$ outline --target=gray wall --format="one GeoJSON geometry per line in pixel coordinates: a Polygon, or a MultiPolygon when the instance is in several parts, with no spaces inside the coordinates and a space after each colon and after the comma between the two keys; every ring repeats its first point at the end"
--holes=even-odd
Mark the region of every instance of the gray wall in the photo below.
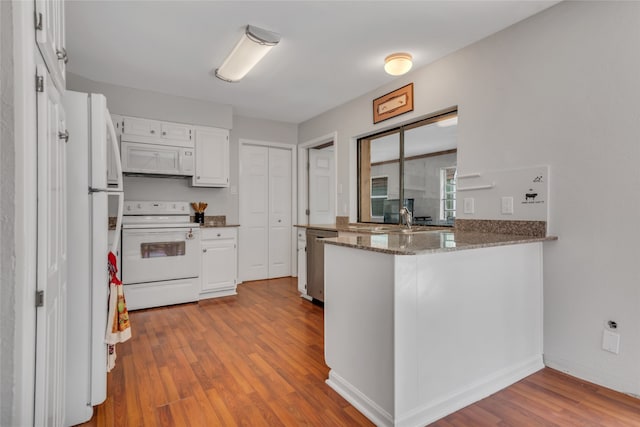
{"type": "MultiPolygon", "coordinates": [[[[344,190],[339,199],[340,214],[347,203],[354,212],[353,138],[416,119],[457,104],[459,113],[458,138],[458,174],[550,164],[549,232],[559,236],[559,241],[544,244],[544,351],[546,364],[612,388],[640,395],[640,293],[636,243],[640,238],[640,176],[638,172],[640,123],[640,2],[586,2],[574,1],[561,3],[422,69],[417,69],[387,85],[299,125],[300,141],[310,140],[333,131],[338,131],[338,182],[344,190]],[[413,81],[415,96],[414,111],[377,125],[372,125],[371,100],[413,81]],[[619,356],[601,350],[603,327],[609,318],[618,322],[621,341],[619,356]]],[[[500,203],[498,198],[480,202],[500,203]]]]}
{"type": "Polygon", "coordinates": [[[0,380],[0,425],[6,426],[12,424],[15,379],[14,370],[15,325],[16,320],[15,305],[15,192],[15,142],[13,114],[14,103],[13,92],[13,47],[12,2],[1,1],[0,6],[0,177],[0,243],[0,380]]]}
{"type": "MultiPolygon", "coordinates": [[[[107,103],[111,113],[230,129],[230,186],[226,188],[195,188],[190,186],[191,178],[168,178],[124,176],[125,200],[156,200],[201,201],[209,203],[206,215],[226,215],[228,223],[238,224],[239,220],[238,206],[239,138],[293,144],[297,143],[297,125],[253,118],[233,116],[231,107],[188,98],[184,98],[93,81],[77,75],[69,74],[66,88],[77,91],[103,93],[107,98],[107,103]]],[[[114,214],[115,209],[111,205],[109,213],[114,214]]]]}

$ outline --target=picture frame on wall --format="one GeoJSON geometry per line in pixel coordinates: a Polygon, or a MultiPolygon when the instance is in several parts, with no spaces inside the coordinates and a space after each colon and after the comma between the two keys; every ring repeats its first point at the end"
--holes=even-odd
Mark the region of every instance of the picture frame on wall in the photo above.
{"type": "Polygon", "coordinates": [[[373,123],[375,124],[408,112],[413,111],[414,107],[413,82],[409,84],[384,95],[373,100],[373,123]]]}

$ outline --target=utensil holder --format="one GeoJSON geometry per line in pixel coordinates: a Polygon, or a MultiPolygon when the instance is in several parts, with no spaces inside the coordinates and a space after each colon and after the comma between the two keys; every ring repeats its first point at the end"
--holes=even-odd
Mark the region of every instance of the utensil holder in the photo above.
{"type": "Polygon", "coordinates": [[[204,212],[196,212],[195,215],[195,222],[197,223],[204,224],[205,220],[204,216],[205,218],[204,212]]]}

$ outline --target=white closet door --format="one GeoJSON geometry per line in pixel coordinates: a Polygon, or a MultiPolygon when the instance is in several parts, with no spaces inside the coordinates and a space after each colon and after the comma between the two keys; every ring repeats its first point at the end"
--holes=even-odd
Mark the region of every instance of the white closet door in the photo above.
{"type": "Polygon", "coordinates": [[[242,182],[240,195],[241,203],[240,221],[241,225],[240,232],[240,269],[239,274],[242,281],[263,279],[269,277],[269,225],[268,216],[269,174],[269,147],[260,146],[242,145],[241,160],[241,176],[242,182]]]}
{"type": "Polygon", "coordinates": [[[292,151],[288,149],[269,148],[269,267],[269,278],[281,277],[291,275],[292,203],[291,161],[292,151]]]}

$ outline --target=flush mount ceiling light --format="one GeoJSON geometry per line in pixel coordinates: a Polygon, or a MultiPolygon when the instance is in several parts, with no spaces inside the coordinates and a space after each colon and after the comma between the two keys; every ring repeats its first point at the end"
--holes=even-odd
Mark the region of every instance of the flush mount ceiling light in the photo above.
{"type": "Polygon", "coordinates": [[[396,76],[402,75],[406,73],[411,69],[412,65],[412,56],[408,53],[395,53],[390,55],[385,58],[385,64],[384,68],[387,73],[391,75],[396,76]]]}
{"type": "Polygon", "coordinates": [[[222,80],[229,82],[236,82],[240,80],[280,41],[280,36],[274,33],[248,24],[241,38],[219,68],[215,69],[215,76],[222,80]]]}

